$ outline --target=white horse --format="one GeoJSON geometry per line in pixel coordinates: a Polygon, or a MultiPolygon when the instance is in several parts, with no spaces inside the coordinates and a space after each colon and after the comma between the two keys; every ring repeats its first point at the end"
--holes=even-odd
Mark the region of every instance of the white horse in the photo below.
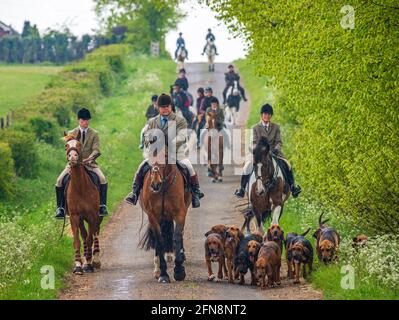
{"type": "Polygon", "coordinates": [[[214,42],[209,39],[208,38],[207,44],[205,50],[206,54],[208,58],[208,70],[211,72],[215,71],[215,67],[214,60],[215,62],[216,51],[214,46],[214,42]]]}
{"type": "Polygon", "coordinates": [[[179,47],[178,51],[177,52],[177,70],[180,70],[184,68],[184,63],[187,57],[187,51],[185,47],[179,47]]]}
{"type": "Polygon", "coordinates": [[[233,86],[230,86],[228,91],[227,92],[227,103],[225,107],[225,121],[230,125],[235,126],[237,121],[239,104],[240,96],[240,92],[238,86],[238,81],[235,80],[233,86]],[[235,103],[228,102],[232,100],[232,99],[229,99],[231,95],[232,98],[233,98],[235,103]]]}

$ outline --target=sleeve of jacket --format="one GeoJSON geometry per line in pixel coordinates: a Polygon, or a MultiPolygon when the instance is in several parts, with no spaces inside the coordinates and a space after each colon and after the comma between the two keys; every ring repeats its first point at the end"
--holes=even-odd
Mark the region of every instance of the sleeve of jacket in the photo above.
{"type": "Polygon", "coordinates": [[[275,148],[279,150],[280,151],[281,151],[282,143],[280,127],[279,125],[276,125],[276,129],[275,144],[275,148]]]}
{"type": "Polygon", "coordinates": [[[179,149],[182,145],[186,143],[187,135],[187,123],[185,119],[183,118],[179,118],[176,122],[176,136],[172,141],[172,143],[176,145],[176,150],[180,150],[179,149]]]}
{"type": "Polygon", "coordinates": [[[89,157],[92,158],[93,158],[97,157],[101,155],[100,148],[100,143],[99,136],[98,132],[94,131],[93,134],[92,152],[91,153],[89,157]]]}
{"type": "Polygon", "coordinates": [[[252,149],[254,149],[255,148],[257,144],[259,139],[258,134],[256,127],[256,125],[252,127],[252,149]]]}

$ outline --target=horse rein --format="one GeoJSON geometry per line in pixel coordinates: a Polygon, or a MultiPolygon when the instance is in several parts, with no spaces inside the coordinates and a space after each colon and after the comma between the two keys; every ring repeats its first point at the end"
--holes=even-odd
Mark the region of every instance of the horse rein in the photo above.
{"type": "MultiPolygon", "coordinates": [[[[273,170],[272,179],[269,179],[265,182],[262,181],[262,176],[258,175],[257,171],[255,169],[255,177],[256,181],[261,180],[262,183],[266,190],[266,193],[272,188],[274,184],[277,180],[278,175],[279,171],[279,167],[277,164],[275,169],[274,165],[273,160],[271,156],[271,163],[273,167],[273,170]]],[[[258,165],[257,163],[256,166],[258,165]]]]}

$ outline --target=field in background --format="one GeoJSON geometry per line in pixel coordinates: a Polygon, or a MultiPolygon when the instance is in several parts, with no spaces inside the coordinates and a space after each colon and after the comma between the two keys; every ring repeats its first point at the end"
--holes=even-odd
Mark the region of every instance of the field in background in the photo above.
{"type": "MultiPolygon", "coordinates": [[[[350,222],[336,216],[334,212],[328,211],[307,199],[307,192],[305,188],[298,199],[290,198],[286,203],[280,223],[285,233],[292,232],[301,233],[312,227],[307,237],[314,245],[314,240],[311,236],[317,227],[318,217],[322,211],[326,211],[326,216],[331,220],[327,223],[338,230],[342,238],[340,259],[340,263],[327,266],[319,264],[315,255],[315,270],[309,279],[313,286],[322,290],[324,299],[399,299],[399,266],[398,262],[399,248],[399,239],[390,235],[368,234],[373,237],[369,242],[368,248],[359,253],[352,248],[352,240],[354,236],[362,232],[361,226],[355,226],[350,222]],[[344,274],[342,267],[348,264],[354,268],[354,289],[342,289],[341,284],[344,274]],[[386,245],[389,241],[390,245],[386,245]]],[[[289,116],[276,99],[277,89],[267,85],[267,78],[255,76],[255,68],[246,60],[241,60],[236,62],[243,79],[244,86],[251,96],[251,108],[247,125],[248,129],[260,121],[259,110],[263,104],[270,103],[274,109],[274,115],[272,121],[280,124],[283,143],[282,151],[288,159],[292,159],[293,153],[293,139],[297,125],[291,121],[289,116]]],[[[301,172],[295,172],[295,162],[291,161],[298,185],[307,177],[301,176],[301,172]]]]}
{"type": "Polygon", "coordinates": [[[49,81],[52,75],[56,74],[63,67],[53,66],[27,65],[8,65],[0,64],[0,117],[5,115],[7,112],[17,108],[41,92],[49,81]]]}

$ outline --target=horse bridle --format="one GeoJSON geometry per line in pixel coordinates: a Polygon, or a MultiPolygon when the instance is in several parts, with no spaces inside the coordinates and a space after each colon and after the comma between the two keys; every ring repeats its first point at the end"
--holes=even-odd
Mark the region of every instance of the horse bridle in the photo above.
{"type": "MultiPolygon", "coordinates": [[[[80,150],[76,147],[70,147],[67,149],[66,156],[68,161],[69,152],[70,153],[72,151],[76,151],[78,155],[78,164],[80,163],[81,155],[81,154],[80,150]]],[[[79,142],[79,140],[77,139],[73,139],[69,140],[66,144],[67,144],[67,146],[70,141],[74,141],[75,140],[79,142]]]]}
{"type": "MultiPolygon", "coordinates": [[[[264,181],[263,183],[262,176],[258,175],[258,174],[257,170],[253,170],[255,171],[255,177],[256,181],[261,180],[263,186],[265,187],[266,193],[272,188],[277,180],[277,179],[279,168],[278,164],[274,169],[273,160],[271,156],[271,163],[273,167],[273,171],[274,170],[272,179],[267,179],[265,183],[264,181]]],[[[256,166],[260,163],[258,163],[254,165],[256,166]]]]}
{"type": "MultiPolygon", "coordinates": [[[[164,194],[166,190],[165,185],[166,187],[166,183],[169,179],[173,172],[173,170],[166,175],[166,177],[163,173],[162,175],[160,192],[162,195],[164,194]]],[[[157,165],[151,167],[150,171],[153,172],[157,173],[161,171],[157,165]]],[[[175,182],[176,178],[176,172],[174,176],[172,182],[169,184],[171,185],[175,182]]],[[[166,169],[166,168],[167,167],[163,168],[166,169]]]]}

